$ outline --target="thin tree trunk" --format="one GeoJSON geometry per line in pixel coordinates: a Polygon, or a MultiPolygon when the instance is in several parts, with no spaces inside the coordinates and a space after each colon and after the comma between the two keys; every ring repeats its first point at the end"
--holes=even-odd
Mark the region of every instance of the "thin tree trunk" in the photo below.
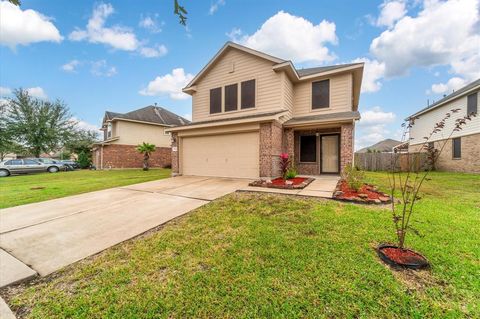
{"type": "Polygon", "coordinates": [[[143,169],[144,171],[148,171],[149,169],[149,165],[148,161],[149,159],[149,155],[147,154],[144,155],[143,169]]]}

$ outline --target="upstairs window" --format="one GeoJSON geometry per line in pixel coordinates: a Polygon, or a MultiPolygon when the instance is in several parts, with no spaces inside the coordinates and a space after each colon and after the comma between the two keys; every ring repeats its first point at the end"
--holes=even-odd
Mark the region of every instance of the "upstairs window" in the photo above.
{"type": "Polygon", "coordinates": [[[330,98],[329,93],[329,79],[321,81],[315,82],[312,83],[312,109],[330,108],[329,107],[330,98]]]}
{"type": "Polygon", "coordinates": [[[220,86],[219,88],[211,89],[210,92],[210,114],[221,113],[222,111],[222,89],[220,86]]]}
{"type": "Polygon", "coordinates": [[[245,81],[241,83],[241,109],[255,108],[255,80],[248,80],[250,81],[245,81]]]}
{"type": "Polygon", "coordinates": [[[107,125],[107,139],[112,137],[112,125],[113,124],[109,123],[107,125]]]}
{"type": "Polygon", "coordinates": [[[225,112],[238,110],[237,109],[238,91],[238,84],[234,84],[226,86],[225,87],[225,112]]]}
{"type": "Polygon", "coordinates": [[[478,92],[468,95],[467,100],[467,115],[476,114],[478,110],[478,92]]]}
{"type": "Polygon", "coordinates": [[[452,141],[452,154],[453,159],[460,159],[461,157],[461,138],[459,137],[457,138],[453,138],[452,141]]]}

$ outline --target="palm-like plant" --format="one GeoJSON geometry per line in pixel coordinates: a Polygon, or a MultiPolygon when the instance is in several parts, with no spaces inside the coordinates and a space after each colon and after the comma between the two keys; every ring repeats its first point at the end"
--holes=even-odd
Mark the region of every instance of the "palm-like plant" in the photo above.
{"type": "Polygon", "coordinates": [[[151,144],[144,142],[141,144],[137,145],[137,148],[136,148],[138,152],[144,155],[143,164],[143,169],[144,171],[148,171],[149,169],[149,161],[148,163],[151,153],[154,152],[156,150],[156,146],[153,144],[151,144]]]}

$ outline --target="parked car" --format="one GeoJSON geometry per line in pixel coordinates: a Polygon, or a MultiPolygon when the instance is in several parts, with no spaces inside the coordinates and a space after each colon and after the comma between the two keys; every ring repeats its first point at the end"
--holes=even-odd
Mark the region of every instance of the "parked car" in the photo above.
{"type": "Polygon", "coordinates": [[[37,161],[43,164],[49,165],[53,165],[58,166],[59,170],[71,170],[71,169],[59,160],[55,160],[50,158],[27,158],[29,159],[37,161]]]}
{"type": "Polygon", "coordinates": [[[60,162],[73,168],[74,169],[80,169],[80,165],[75,161],[71,160],[61,160],[60,162]]]}
{"type": "Polygon", "coordinates": [[[30,159],[12,159],[6,161],[0,162],[0,177],[5,177],[14,174],[45,172],[55,173],[60,171],[64,169],[64,166],[59,164],[53,163],[42,163],[36,160],[30,159]]]}

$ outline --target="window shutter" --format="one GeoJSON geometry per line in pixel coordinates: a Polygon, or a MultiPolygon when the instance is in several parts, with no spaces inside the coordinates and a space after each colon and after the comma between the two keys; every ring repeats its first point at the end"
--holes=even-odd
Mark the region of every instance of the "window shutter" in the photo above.
{"type": "Polygon", "coordinates": [[[330,99],[329,94],[329,79],[321,81],[315,82],[312,83],[312,109],[328,108],[330,99]]]}
{"type": "Polygon", "coordinates": [[[250,81],[245,81],[241,83],[241,109],[255,108],[255,80],[248,80],[250,81]]]}
{"type": "Polygon", "coordinates": [[[219,88],[211,89],[210,92],[210,114],[219,113],[222,111],[222,98],[221,87],[219,88]]]}
{"type": "Polygon", "coordinates": [[[478,110],[478,92],[468,95],[467,100],[467,115],[476,114],[478,110]]]}
{"type": "Polygon", "coordinates": [[[225,86],[225,111],[232,111],[237,110],[238,90],[238,84],[235,84],[231,85],[225,86]]]}

